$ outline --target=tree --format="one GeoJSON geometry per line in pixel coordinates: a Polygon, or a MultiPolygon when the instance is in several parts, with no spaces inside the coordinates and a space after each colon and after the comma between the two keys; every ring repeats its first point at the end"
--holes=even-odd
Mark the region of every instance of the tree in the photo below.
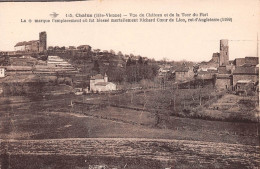
{"type": "Polygon", "coordinates": [[[143,64],[143,60],[142,57],[139,57],[138,62],[138,64],[142,65],[143,64]]]}
{"type": "Polygon", "coordinates": [[[122,57],[123,55],[123,54],[120,50],[117,54],[117,55],[122,57]]]}
{"type": "Polygon", "coordinates": [[[100,73],[100,69],[99,64],[97,60],[94,61],[94,66],[92,70],[98,72],[96,73],[100,73]]]}
{"type": "Polygon", "coordinates": [[[112,55],[115,55],[115,51],[111,49],[110,52],[112,55]]]}
{"type": "Polygon", "coordinates": [[[131,53],[130,56],[132,58],[135,56],[131,53]]]}
{"type": "Polygon", "coordinates": [[[126,66],[131,66],[132,65],[132,61],[130,57],[129,57],[126,63],[126,66]]]}

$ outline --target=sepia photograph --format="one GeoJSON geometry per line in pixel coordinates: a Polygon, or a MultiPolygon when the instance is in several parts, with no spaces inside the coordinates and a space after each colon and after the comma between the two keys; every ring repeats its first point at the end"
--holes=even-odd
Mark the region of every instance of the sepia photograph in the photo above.
{"type": "Polygon", "coordinates": [[[146,0],[142,1],[132,0],[48,1],[8,1],[0,1],[0,169],[197,169],[201,168],[210,169],[260,169],[260,150],[259,73],[260,5],[260,0],[228,0],[224,1],[206,0],[146,0]]]}

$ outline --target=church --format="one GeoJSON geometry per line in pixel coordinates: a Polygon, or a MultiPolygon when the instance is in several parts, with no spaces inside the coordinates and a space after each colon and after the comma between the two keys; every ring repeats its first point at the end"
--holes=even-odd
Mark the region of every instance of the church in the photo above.
{"type": "Polygon", "coordinates": [[[108,76],[105,74],[103,77],[101,74],[97,74],[97,75],[91,77],[90,80],[90,91],[95,92],[103,92],[116,90],[116,84],[112,83],[113,82],[108,82],[108,76]]]}

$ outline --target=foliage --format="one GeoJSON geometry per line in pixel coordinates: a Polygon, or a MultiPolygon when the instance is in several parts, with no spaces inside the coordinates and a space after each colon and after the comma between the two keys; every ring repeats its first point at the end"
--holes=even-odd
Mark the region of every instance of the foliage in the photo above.
{"type": "Polygon", "coordinates": [[[136,63],[136,61],[129,58],[126,64],[126,80],[129,82],[138,82],[142,80],[143,79],[152,79],[157,75],[158,67],[157,65],[151,64],[151,65],[146,62],[143,61],[142,57],[140,57],[136,63]]]}

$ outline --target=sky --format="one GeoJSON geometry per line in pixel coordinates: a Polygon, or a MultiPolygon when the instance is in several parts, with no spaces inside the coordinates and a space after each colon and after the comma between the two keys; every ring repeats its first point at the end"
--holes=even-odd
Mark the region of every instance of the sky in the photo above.
{"type": "Polygon", "coordinates": [[[90,45],[94,49],[121,51],[124,54],[131,54],[138,55],[159,60],[165,58],[176,61],[184,60],[193,61],[206,61],[210,60],[213,52],[219,52],[219,43],[220,39],[229,39],[230,60],[247,56],[256,56],[257,50],[257,32],[260,38],[260,0],[227,0],[223,1],[213,0],[147,0],[140,1],[136,0],[127,0],[123,1],[119,0],[94,0],[92,1],[64,2],[12,2],[0,3],[0,51],[7,51],[14,50],[14,45],[18,42],[22,41],[37,40],[40,32],[47,31],[47,46],[77,46],[85,44],[90,45]],[[128,15],[129,19],[129,13],[142,14],[153,13],[153,14],[188,13],[208,13],[208,18],[232,18],[232,22],[209,22],[183,23],[177,22],[157,23],[145,23],[141,22],[135,23],[92,23],[88,22],[84,23],[24,23],[20,20],[27,19],[52,19],[50,14],[54,12],[59,13],[57,19],[71,19],[64,16],[67,14],[87,14],[108,13],[128,15]]]}

